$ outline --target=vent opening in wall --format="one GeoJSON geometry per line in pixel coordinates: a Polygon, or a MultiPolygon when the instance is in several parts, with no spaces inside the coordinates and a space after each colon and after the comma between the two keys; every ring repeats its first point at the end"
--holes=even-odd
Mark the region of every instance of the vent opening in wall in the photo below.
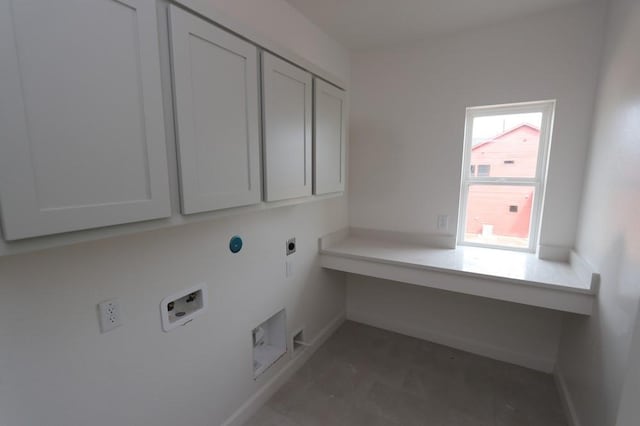
{"type": "Polygon", "coordinates": [[[263,373],[281,357],[287,352],[286,341],[286,321],[285,310],[281,310],[259,325],[252,330],[253,356],[253,375],[255,379],[263,373]]]}

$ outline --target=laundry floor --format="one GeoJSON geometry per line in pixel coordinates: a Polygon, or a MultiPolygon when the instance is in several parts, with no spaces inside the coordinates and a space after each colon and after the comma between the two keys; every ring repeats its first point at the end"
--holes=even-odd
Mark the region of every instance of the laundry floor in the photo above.
{"type": "Polygon", "coordinates": [[[244,426],[359,426],[393,425],[406,426],[567,426],[558,393],[551,375],[546,374],[353,322],[347,321],[275,395],[248,421],[244,426]]]}

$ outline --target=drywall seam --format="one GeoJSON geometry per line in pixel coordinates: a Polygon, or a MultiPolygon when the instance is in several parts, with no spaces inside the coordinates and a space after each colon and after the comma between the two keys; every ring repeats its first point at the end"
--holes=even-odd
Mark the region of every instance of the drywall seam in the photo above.
{"type": "Polygon", "coordinates": [[[416,327],[388,318],[384,318],[366,313],[347,311],[347,319],[417,338],[440,344],[489,358],[514,364],[546,373],[550,373],[554,370],[555,364],[555,359],[530,356],[529,354],[521,353],[473,340],[462,338],[451,334],[431,331],[416,327]]]}
{"type": "Polygon", "coordinates": [[[221,426],[241,426],[291,377],[336,330],[342,325],[345,320],[346,314],[342,312],[331,320],[318,334],[313,340],[307,350],[298,356],[293,358],[275,375],[260,388],[231,415],[221,426]]]}

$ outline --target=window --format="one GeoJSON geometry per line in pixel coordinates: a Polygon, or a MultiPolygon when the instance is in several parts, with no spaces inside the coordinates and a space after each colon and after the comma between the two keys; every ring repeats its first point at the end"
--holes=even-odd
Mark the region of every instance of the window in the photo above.
{"type": "Polygon", "coordinates": [[[490,172],[491,166],[486,164],[482,164],[478,166],[478,176],[481,177],[490,176],[490,172]]]}
{"type": "Polygon", "coordinates": [[[541,101],[526,103],[468,108],[466,113],[465,136],[463,156],[463,169],[458,230],[458,243],[527,251],[534,251],[537,241],[542,202],[555,101],[541,101]]]}

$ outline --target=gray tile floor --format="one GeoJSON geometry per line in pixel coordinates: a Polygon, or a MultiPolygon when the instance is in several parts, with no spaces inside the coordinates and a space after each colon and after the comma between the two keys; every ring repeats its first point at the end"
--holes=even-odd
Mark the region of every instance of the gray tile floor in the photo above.
{"type": "Polygon", "coordinates": [[[358,426],[396,425],[403,426],[567,426],[553,378],[549,375],[353,322],[346,322],[280,390],[247,422],[244,426],[358,426]]]}

